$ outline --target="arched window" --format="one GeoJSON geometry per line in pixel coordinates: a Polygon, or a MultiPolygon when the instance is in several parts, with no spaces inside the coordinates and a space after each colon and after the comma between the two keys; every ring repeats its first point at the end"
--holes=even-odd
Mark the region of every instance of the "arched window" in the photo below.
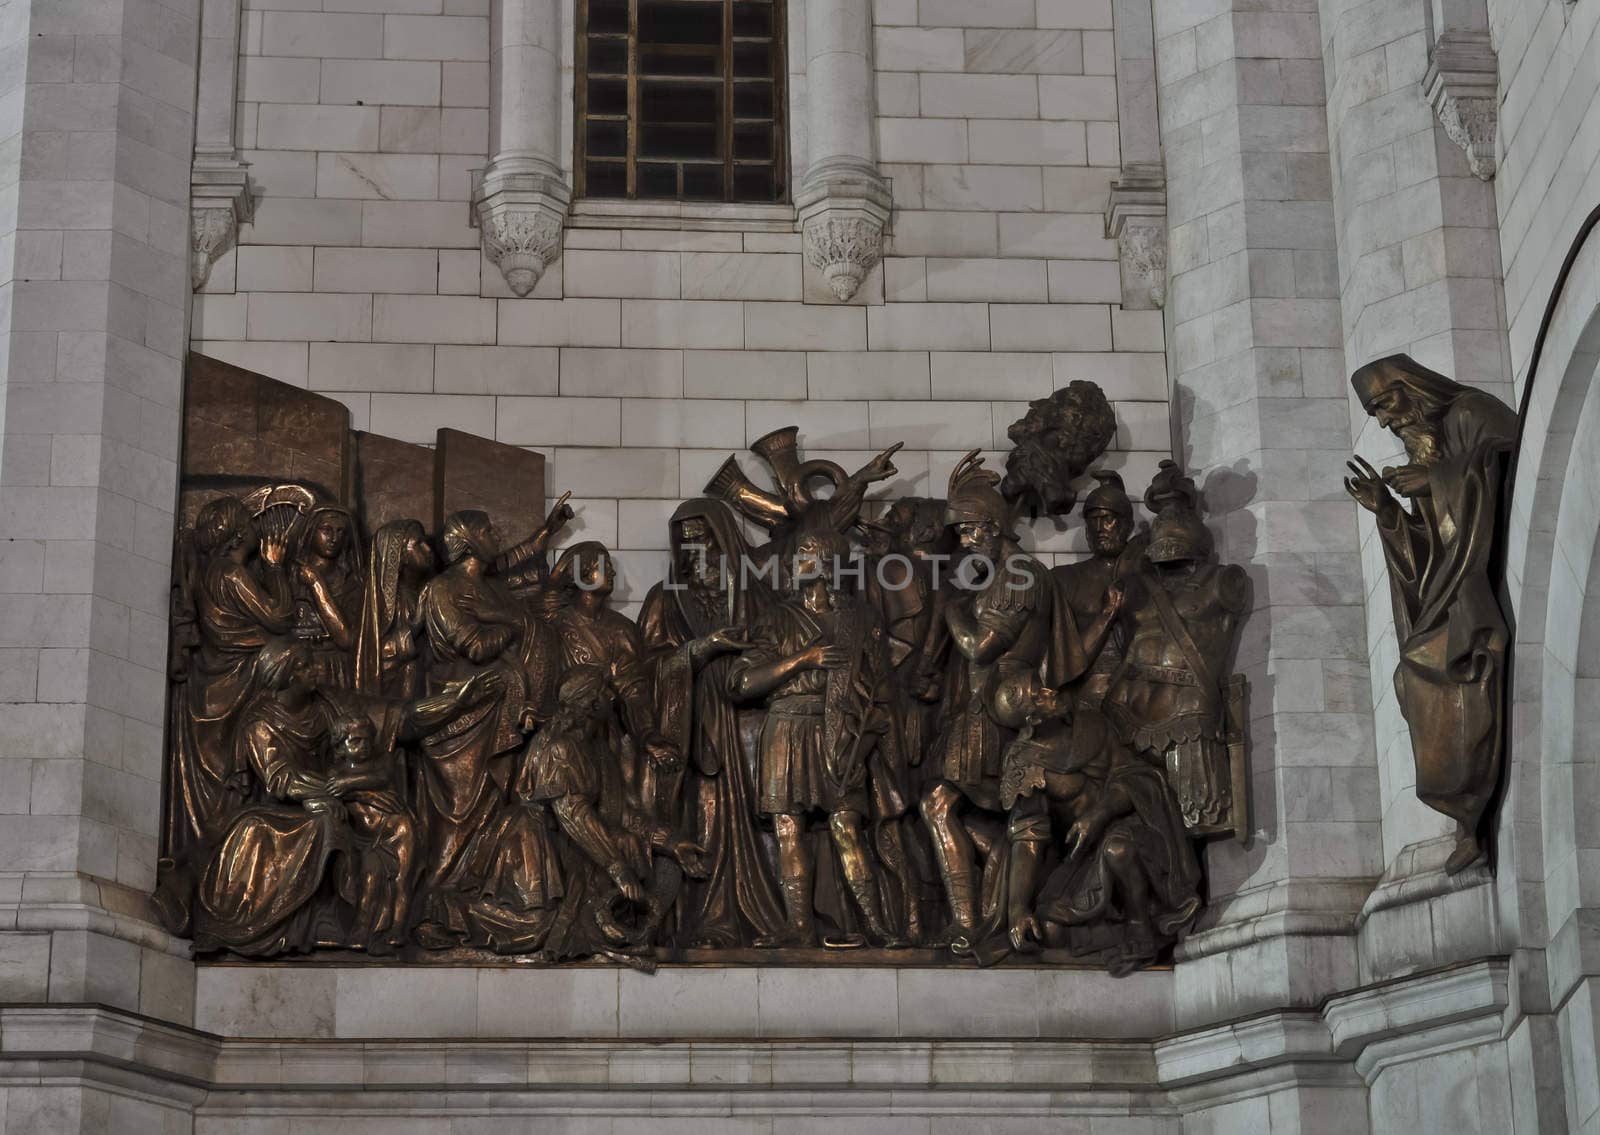
{"type": "Polygon", "coordinates": [[[576,99],[577,189],[579,196],[768,203],[784,200],[788,193],[783,122],[784,92],[783,9],[781,0],[579,0],[576,99]]]}

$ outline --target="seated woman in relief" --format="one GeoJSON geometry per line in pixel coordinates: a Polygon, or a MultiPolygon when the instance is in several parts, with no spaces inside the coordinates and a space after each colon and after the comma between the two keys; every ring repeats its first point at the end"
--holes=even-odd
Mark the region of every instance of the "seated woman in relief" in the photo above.
{"type": "Polygon", "coordinates": [[[255,694],[241,715],[235,736],[236,760],[254,776],[251,799],[233,818],[200,876],[194,919],[196,950],[224,949],[259,956],[331,946],[388,953],[405,941],[409,927],[409,904],[418,851],[415,822],[394,791],[397,741],[449,720],[493,691],[488,681],[456,683],[444,696],[405,703],[316,688],[317,662],[304,643],[276,639],[262,647],[255,666],[255,694]]]}

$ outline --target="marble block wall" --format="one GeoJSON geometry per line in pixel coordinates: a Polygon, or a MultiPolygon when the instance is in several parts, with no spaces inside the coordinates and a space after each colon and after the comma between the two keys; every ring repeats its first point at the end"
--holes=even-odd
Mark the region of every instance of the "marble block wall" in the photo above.
{"type": "MultiPolygon", "coordinates": [[[[881,1],[874,5],[879,166],[892,181],[895,208],[884,259],[848,305],[808,283],[791,207],[646,206],[578,201],[559,257],[528,299],[514,299],[469,224],[470,172],[486,164],[490,28],[488,0],[321,0],[245,0],[238,90],[237,143],[259,193],[255,216],[193,303],[194,349],[346,401],[357,428],[424,442],[445,425],[545,452],[551,493],[572,489],[579,515],[571,537],[599,539],[621,550],[620,606],[631,611],[663,569],[667,517],[679,499],[696,495],[727,454],[777,426],[798,423],[806,453],[856,467],[885,445],[904,441],[890,493],[942,495],[949,471],[965,449],[1005,450],[1005,428],[1034,399],[1076,378],[1097,380],[1115,404],[1120,429],[1109,460],[1138,492],[1171,445],[1161,312],[1122,310],[1115,242],[1105,239],[1102,214],[1119,159],[1110,0],[881,1]]],[[[1073,554],[1081,537],[1042,522],[1032,536],[1043,555],[1073,554]]],[[[803,74],[789,100],[798,183],[805,146],[803,74]]],[[[789,8],[791,69],[803,61],[804,3],[789,8]]]]}

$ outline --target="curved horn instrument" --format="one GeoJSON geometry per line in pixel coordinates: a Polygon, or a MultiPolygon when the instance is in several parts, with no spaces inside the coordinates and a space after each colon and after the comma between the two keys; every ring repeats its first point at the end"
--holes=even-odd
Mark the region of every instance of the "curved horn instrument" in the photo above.
{"type": "Polygon", "coordinates": [[[803,509],[814,501],[807,487],[812,479],[827,477],[837,489],[849,476],[836,462],[819,459],[801,463],[798,458],[798,426],[787,426],[772,431],[757,439],[750,447],[751,452],[762,458],[772,470],[779,486],[795,510],[803,509]]]}
{"type": "Polygon", "coordinates": [[[710,497],[726,502],[742,515],[769,530],[788,519],[788,511],[781,499],[761,489],[748,479],[733,456],[729,456],[705,486],[703,491],[710,497]]]}

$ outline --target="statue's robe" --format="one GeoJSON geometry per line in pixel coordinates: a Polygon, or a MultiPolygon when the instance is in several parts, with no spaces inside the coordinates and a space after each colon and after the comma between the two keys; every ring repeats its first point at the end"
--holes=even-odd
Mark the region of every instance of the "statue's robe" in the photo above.
{"type": "MultiPolygon", "coordinates": [[[[644,803],[645,808],[668,822],[676,820],[690,839],[704,850],[707,877],[687,881],[679,901],[678,943],[686,945],[749,946],[757,937],[776,934],[785,921],[757,823],[752,754],[757,711],[743,710],[733,702],[729,680],[734,656],[714,657],[696,672],[690,654],[690,643],[728,625],[745,632],[772,598],[762,583],[732,571],[732,598],[725,591],[701,604],[694,589],[676,579],[676,567],[666,584],[655,584],[645,599],[639,622],[651,669],[661,732],[677,744],[687,764],[680,801],[672,790],[644,803]]],[[[692,517],[708,521],[719,544],[736,562],[746,547],[730,511],[719,502],[704,499],[687,501],[673,516],[674,525],[692,517]]]]}
{"type": "Polygon", "coordinates": [[[1490,394],[1470,390],[1451,399],[1440,423],[1440,460],[1428,466],[1429,493],[1412,499],[1410,512],[1401,506],[1379,512],[1378,527],[1387,564],[1401,658],[1395,674],[1396,691],[1410,730],[1415,761],[1417,793],[1422,802],[1457,821],[1467,833],[1476,831],[1499,779],[1504,743],[1502,720],[1508,629],[1489,576],[1504,474],[1504,459],[1516,443],[1516,414],[1490,394]]]}

